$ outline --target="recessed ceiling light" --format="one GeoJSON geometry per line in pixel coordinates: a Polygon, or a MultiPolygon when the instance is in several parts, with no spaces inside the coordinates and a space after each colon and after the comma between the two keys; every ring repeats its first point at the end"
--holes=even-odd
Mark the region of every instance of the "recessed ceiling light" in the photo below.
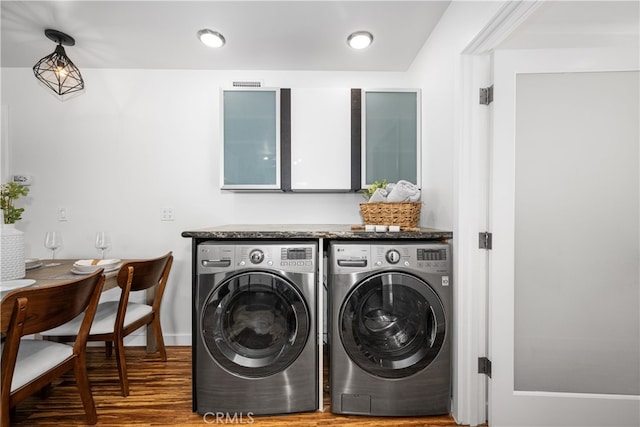
{"type": "Polygon", "coordinates": [[[347,42],[349,46],[355,49],[363,49],[369,46],[373,42],[373,37],[371,33],[367,31],[358,31],[348,35],[347,42]]]}
{"type": "Polygon", "coordinates": [[[203,29],[198,31],[197,35],[201,42],[210,47],[217,48],[222,47],[225,43],[225,38],[218,32],[207,29],[203,29]]]}

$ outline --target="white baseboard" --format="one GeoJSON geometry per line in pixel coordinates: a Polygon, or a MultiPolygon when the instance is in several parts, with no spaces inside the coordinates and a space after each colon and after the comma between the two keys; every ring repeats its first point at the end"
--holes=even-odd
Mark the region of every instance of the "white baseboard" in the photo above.
{"type": "MultiPolygon", "coordinates": [[[[192,338],[190,334],[188,335],[183,334],[177,335],[163,335],[165,346],[192,346],[192,338]]],[[[139,334],[135,333],[125,337],[124,342],[125,346],[146,346],[146,334],[139,334]]],[[[100,342],[88,342],[86,346],[104,346],[104,344],[100,342]]]]}

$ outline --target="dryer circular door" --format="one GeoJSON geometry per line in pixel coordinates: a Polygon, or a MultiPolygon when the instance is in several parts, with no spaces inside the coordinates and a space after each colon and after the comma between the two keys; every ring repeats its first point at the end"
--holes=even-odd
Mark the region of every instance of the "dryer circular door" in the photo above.
{"type": "Polygon", "coordinates": [[[301,354],[310,332],[310,313],[303,297],[294,285],[282,276],[266,272],[253,272],[242,273],[226,279],[211,292],[203,306],[200,322],[202,339],[210,355],[225,369],[235,374],[248,377],[265,377],[286,369],[301,354]]]}
{"type": "Polygon", "coordinates": [[[340,311],[338,320],[340,327],[342,344],[349,357],[362,369],[378,377],[391,378],[400,378],[412,375],[428,366],[435,358],[443,345],[446,329],[444,308],[440,299],[433,289],[426,282],[408,274],[396,272],[382,272],[369,277],[358,283],[346,297],[340,311]]]}

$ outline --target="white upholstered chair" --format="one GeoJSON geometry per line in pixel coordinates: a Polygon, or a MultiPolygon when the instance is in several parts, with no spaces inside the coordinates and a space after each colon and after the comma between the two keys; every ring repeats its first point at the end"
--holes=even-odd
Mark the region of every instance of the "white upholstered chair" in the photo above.
{"type": "Polygon", "coordinates": [[[2,298],[1,307],[2,354],[1,363],[1,426],[10,426],[10,410],[24,399],[47,386],[55,379],[70,370],[74,372],[88,423],[94,425],[98,420],[86,369],[86,344],[88,335],[98,304],[104,281],[103,268],[87,276],[59,284],[13,290],[2,298]],[[73,346],[36,339],[23,338],[63,324],[79,315],[81,319],[77,338],[73,346]]]}
{"type": "MultiPolygon", "coordinates": [[[[166,353],[160,321],[160,308],[164,291],[173,261],[173,256],[171,252],[161,257],[147,260],[132,261],[123,264],[118,273],[117,278],[118,285],[121,289],[120,301],[108,301],[99,303],[96,315],[88,337],[88,341],[105,341],[107,356],[111,355],[113,344],[116,350],[118,372],[123,396],[129,396],[129,389],[123,339],[136,330],[146,325],[153,327],[156,343],[162,360],[166,362],[166,353]],[[152,304],[129,302],[131,293],[148,290],[155,292],[152,304]]],[[[61,326],[44,332],[41,335],[48,340],[63,342],[74,341],[79,329],[81,319],[77,318],[61,326]]]]}

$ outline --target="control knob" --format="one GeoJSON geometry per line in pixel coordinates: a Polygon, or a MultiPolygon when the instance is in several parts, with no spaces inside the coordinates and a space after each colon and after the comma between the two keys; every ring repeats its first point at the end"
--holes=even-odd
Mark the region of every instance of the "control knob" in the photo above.
{"type": "Polygon", "coordinates": [[[262,262],[264,258],[264,252],[258,249],[255,249],[250,252],[249,257],[250,261],[254,264],[258,264],[262,262]]]}
{"type": "Polygon", "coordinates": [[[396,250],[391,249],[393,250],[389,250],[386,254],[386,260],[391,264],[397,264],[400,260],[400,253],[396,250]]]}

